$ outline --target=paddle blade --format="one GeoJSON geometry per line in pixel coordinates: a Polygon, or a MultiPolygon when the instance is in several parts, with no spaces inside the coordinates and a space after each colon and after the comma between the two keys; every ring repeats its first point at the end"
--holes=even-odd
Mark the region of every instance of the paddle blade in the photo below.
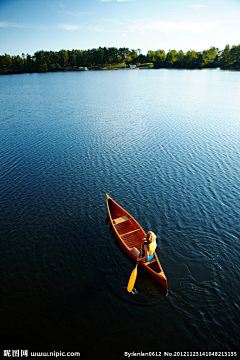
{"type": "Polygon", "coordinates": [[[132,272],[128,283],[127,290],[128,292],[132,292],[133,288],[134,287],[137,275],[137,267],[138,263],[135,268],[134,268],[132,272]]]}

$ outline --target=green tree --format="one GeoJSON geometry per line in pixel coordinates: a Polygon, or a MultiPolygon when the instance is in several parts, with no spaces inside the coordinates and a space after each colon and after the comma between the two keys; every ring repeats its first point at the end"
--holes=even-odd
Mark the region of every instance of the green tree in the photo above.
{"type": "Polygon", "coordinates": [[[139,64],[143,64],[147,62],[147,57],[145,55],[141,54],[138,56],[136,56],[138,57],[134,59],[135,62],[139,64]]]}
{"type": "Polygon", "coordinates": [[[176,54],[175,67],[178,68],[184,68],[185,64],[185,55],[183,51],[181,50],[176,54]]]}
{"type": "Polygon", "coordinates": [[[153,61],[153,64],[155,68],[162,68],[166,65],[165,64],[166,55],[164,50],[163,50],[160,49],[156,51],[156,55],[155,59],[157,60],[153,61]]]}
{"type": "Polygon", "coordinates": [[[30,73],[35,71],[35,65],[34,61],[31,56],[32,55],[27,54],[26,56],[26,60],[27,66],[26,64],[27,68],[27,71],[30,72],[30,73]]]}
{"type": "Polygon", "coordinates": [[[228,44],[227,44],[224,49],[222,53],[221,61],[225,63],[227,63],[229,60],[230,49],[230,45],[228,44]]]}
{"type": "Polygon", "coordinates": [[[147,60],[148,62],[152,62],[156,61],[156,51],[148,51],[147,56],[147,60]]]}
{"type": "Polygon", "coordinates": [[[97,49],[92,49],[92,65],[99,66],[99,65],[103,66],[104,62],[104,49],[100,47],[97,49]]]}
{"type": "Polygon", "coordinates": [[[105,46],[103,49],[103,61],[105,65],[108,65],[109,63],[109,53],[107,48],[105,46]]]}
{"type": "Polygon", "coordinates": [[[91,54],[92,58],[91,65],[93,66],[98,64],[99,63],[98,60],[98,53],[97,48],[96,50],[95,48],[91,50],[91,54]]]}
{"type": "Polygon", "coordinates": [[[13,56],[12,59],[12,68],[13,72],[19,73],[20,72],[24,72],[24,63],[22,58],[18,55],[17,56],[13,56]]]}
{"type": "Polygon", "coordinates": [[[58,54],[58,61],[59,65],[63,68],[66,68],[68,65],[68,52],[65,50],[60,50],[58,54]]]}
{"type": "Polygon", "coordinates": [[[228,57],[229,60],[227,61],[232,65],[234,65],[234,67],[239,67],[240,63],[240,45],[236,46],[234,44],[230,50],[228,57]]]}
{"type": "Polygon", "coordinates": [[[92,50],[90,50],[88,49],[85,54],[85,61],[86,65],[85,66],[89,67],[93,66],[93,61],[92,50]]]}
{"type": "Polygon", "coordinates": [[[104,64],[104,49],[101,47],[99,47],[98,50],[98,59],[99,65],[100,63],[103,68],[104,64]]]}
{"type": "Polygon", "coordinates": [[[125,48],[125,47],[123,48],[119,48],[119,57],[121,58],[121,62],[124,63],[127,56],[131,54],[130,53],[129,48],[125,48]]]}
{"type": "Polygon", "coordinates": [[[87,59],[86,61],[87,56],[87,52],[85,51],[79,50],[75,50],[76,58],[76,66],[79,67],[87,66],[87,59]]]}
{"type": "Polygon", "coordinates": [[[195,63],[197,68],[201,69],[202,68],[208,63],[208,57],[206,57],[203,53],[199,52],[201,53],[198,53],[198,58],[197,58],[195,63]]]}
{"type": "Polygon", "coordinates": [[[208,50],[204,50],[203,53],[203,55],[209,59],[210,60],[215,60],[215,59],[218,54],[218,49],[216,47],[212,47],[208,50]]]}
{"type": "Polygon", "coordinates": [[[176,60],[177,62],[177,51],[175,50],[169,50],[169,52],[167,54],[165,61],[165,66],[168,67],[174,67],[175,65],[176,60]]]}
{"type": "Polygon", "coordinates": [[[12,71],[12,57],[8,54],[4,53],[6,54],[0,56],[0,70],[2,74],[11,73],[12,71]]]}
{"type": "Polygon", "coordinates": [[[108,49],[108,55],[109,63],[112,65],[119,63],[119,56],[118,58],[119,53],[117,48],[115,47],[111,47],[109,48],[108,49]]]}
{"type": "Polygon", "coordinates": [[[47,67],[46,63],[45,62],[45,53],[42,49],[41,51],[38,51],[34,53],[35,67],[36,71],[39,72],[43,72],[48,70],[47,67]]]}
{"type": "Polygon", "coordinates": [[[197,52],[193,50],[190,50],[186,53],[185,58],[185,67],[189,69],[197,68],[198,67],[197,64],[198,54],[197,52]]]}
{"type": "Polygon", "coordinates": [[[74,49],[73,48],[70,52],[68,49],[68,65],[71,67],[75,67],[76,65],[76,53],[74,49]]]}
{"type": "Polygon", "coordinates": [[[136,57],[137,59],[138,54],[136,50],[132,49],[131,48],[130,55],[132,59],[133,62],[136,57]]]}

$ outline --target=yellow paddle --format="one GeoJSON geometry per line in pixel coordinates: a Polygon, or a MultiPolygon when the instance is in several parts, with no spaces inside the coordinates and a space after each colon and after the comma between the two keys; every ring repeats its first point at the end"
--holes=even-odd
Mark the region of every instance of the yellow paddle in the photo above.
{"type": "Polygon", "coordinates": [[[127,290],[128,292],[132,292],[136,279],[137,275],[137,268],[138,262],[135,268],[134,268],[132,272],[128,283],[127,290]]]}

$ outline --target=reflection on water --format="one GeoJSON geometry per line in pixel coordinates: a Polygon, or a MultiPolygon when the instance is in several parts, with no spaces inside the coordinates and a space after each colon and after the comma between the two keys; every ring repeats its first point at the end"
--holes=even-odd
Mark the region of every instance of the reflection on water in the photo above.
{"type": "Polygon", "coordinates": [[[239,241],[240,145],[239,123],[240,103],[239,73],[216,71],[143,70],[102,72],[29,74],[0,77],[2,108],[0,119],[0,181],[1,305],[0,309],[4,334],[1,342],[4,349],[24,348],[35,351],[60,350],[79,351],[86,356],[99,354],[99,348],[106,358],[117,359],[130,349],[145,351],[239,351],[239,261],[240,245],[239,241]],[[145,231],[152,230],[158,235],[158,256],[168,279],[169,289],[167,293],[143,269],[139,269],[133,294],[126,290],[134,262],[120,246],[107,219],[105,192],[136,218],[145,231]],[[152,325],[146,332],[146,325],[152,325]]]}

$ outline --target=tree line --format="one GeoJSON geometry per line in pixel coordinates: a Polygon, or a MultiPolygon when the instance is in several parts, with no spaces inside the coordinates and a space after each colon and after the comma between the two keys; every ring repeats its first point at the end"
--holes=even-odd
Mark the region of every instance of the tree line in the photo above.
{"type": "Polygon", "coordinates": [[[166,54],[164,50],[148,51],[147,55],[142,55],[140,49],[135,50],[127,48],[106,47],[88,50],[61,50],[56,52],[43,50],[37,51],[32,55],[22,53],[21,55],[11,56],[8,54],[0,55],[0,74],[25,73],[74,70],[80,67],[87,67],[90,69],[100,69],[109,66],[127,67],[131,64],[135,64],[142,67],[167,68],[188,69],[216,68],[240,70],[240,45],[231,47],[227,44],[223,51],[215,47],[199,52],[191,50],[185,53],[183,51],[169,50],[166,54]]]}

